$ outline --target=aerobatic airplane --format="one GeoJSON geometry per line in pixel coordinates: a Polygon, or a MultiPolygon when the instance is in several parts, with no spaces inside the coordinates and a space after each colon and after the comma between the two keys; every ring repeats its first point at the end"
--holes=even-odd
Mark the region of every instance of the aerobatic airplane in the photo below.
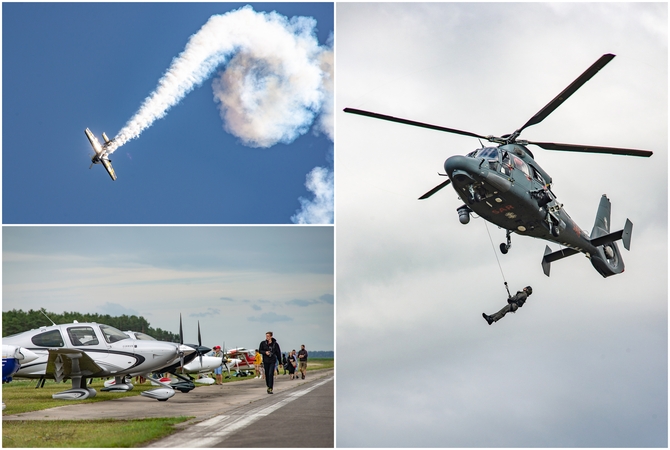
{"type": "Polygon", "coordinates": [[[109,148],[113,141],[108,138],[104,132],[102,134],[105,143],[103,146],[88,128],[86,128],[85,133],[95,152],[91,159],[92,163],[89,169],[95,164],[102,164],[114,182],[117,178],[108,155],[109,148]]]}
{"type": "MultiPolygon", "coordinates": [[[[117,329],[108,325],[93,323],[75,323],[47,326],[3,338],[3,344],[24,347],[39,356],[30,363],[23,364],[14,376],[18,378],[37,378],[43,382],[47,378],[60,382],[66,379],[71,379],[73,388],[53,395],[57,399],[85,399],[96,395],[95,389],[86,387],[89,378],[115,377],[115,385],[102,389],[106,391],[127,391],[133,389],[133,385],[124,381],[126,376],[144,376],[169,365],[182,362],[196,351],[193,347],[173,343],[157,341],[133,340],[117,329]]],[[[143,396],[164,401],[175,395],[174,389],[166,384],[164,387],[142,392],[143,396]]]]}

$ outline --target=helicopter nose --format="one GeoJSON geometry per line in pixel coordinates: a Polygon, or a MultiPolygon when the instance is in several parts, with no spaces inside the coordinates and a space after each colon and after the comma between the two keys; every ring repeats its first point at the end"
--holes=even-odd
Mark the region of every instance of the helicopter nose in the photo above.
{"type": "Polygon", "coordinates": [[[478,169],[478,162],[477,160],[460,155],[450,156],[445,162],[444,167],[446,172],[452,181],[466,181],[466,179],[472,179],[472,174],[477,173],[478,169]],[[458,178],[463,178],[462,180],[458,178]]]}

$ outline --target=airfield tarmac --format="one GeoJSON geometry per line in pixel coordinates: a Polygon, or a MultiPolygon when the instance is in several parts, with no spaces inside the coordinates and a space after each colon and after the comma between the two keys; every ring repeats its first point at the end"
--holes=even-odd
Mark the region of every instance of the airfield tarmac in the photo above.
{"type": "Polygon", "coordinates": [[[186,394],[178,392],[166,402],[158,402],[141,396],[129,397],[97,403],[75,404],[39,411],[3,416],[3,420],[78,420],[111,418],[122,419],[133,419],[159,417],[195,416],[194,418],[177,426],[178,432],[149,446],[158,447],[334,447],[334,369],[309,371],[305,380],[290,380],[287,374],[275,378],[274,395],[267,394],[264,380],[252,378],[222,385],[201,386],[186,394]],[[291,436],[297,436],[292,442],[282,442],[291,436]],[[304,433],[298,442],[298,433],[304,433]],[[284,430],[293,430],[289,435],[284,430]]]}

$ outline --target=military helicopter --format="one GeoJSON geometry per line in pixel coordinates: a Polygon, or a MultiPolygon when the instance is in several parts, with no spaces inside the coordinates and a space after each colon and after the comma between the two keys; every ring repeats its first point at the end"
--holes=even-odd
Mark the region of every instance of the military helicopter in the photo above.
{"type": "Polygon", "coordinates": [[[624,263],[615,241],[622,240],[624,247],[629,251],[633,223],[627,219],[623,230],[610,233],[610,201],[604,194],[601,198],[594,225],[590,235],[581,229],[570,217],[551,190],[552,178],[536,163],[533,153],[526,147],[532,144],[547,150],[554,150],[649,157],[653,152],[643,150],[520,140],[519,136],[524,129],[541,122],[616,56],[606,53],[521,127],[512,133],[500,137],[479,135],[471,132],[439,126],[346,107],[344,112],[425,128],[472,137],[491,142],[498,145],[488,147],[484,146],[464,156],[460,155],[452,156],[445,161],[444,166],[448,179],[418,198],[426,199],[451,183],[464,204],[457,209],[460,222],[467,225],[473,213],[506,230],[506,241],[499,246],[504,255],[511,248],[511,233],[538,238],[562,245],[563,249],[553,252],[547,245],[542,260],[544,274],[549,276],[551,262],[582,252],[587,256],[596,270],[604,277],[622,273],[624,269],[624,263]]]}

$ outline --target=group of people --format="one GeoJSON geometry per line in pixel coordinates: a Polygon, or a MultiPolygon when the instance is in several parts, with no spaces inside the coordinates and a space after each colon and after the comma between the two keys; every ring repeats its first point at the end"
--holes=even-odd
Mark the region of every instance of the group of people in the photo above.
{"type": "Polygon", "coordinates": [[[286,374],[287,369],[291,379],[297,379],[295,372],[296,366],[301,374],[301,378],[305,380],[307,365],[308,353],[305,348],[305,345],[301,345],[301,350],[296,354],[295,349],[288,353],[288,357],[286,354],[282,355],[281,349],[272,332],[268,331],[266,334],[266,339],[261,342],[256,350],[256,359],[255,364],[258,377],[264,377],[266,383],[268,395],[273,393],[274,378],[275,370],[279,375],[279,366],[283,365],[286,374]]]}

